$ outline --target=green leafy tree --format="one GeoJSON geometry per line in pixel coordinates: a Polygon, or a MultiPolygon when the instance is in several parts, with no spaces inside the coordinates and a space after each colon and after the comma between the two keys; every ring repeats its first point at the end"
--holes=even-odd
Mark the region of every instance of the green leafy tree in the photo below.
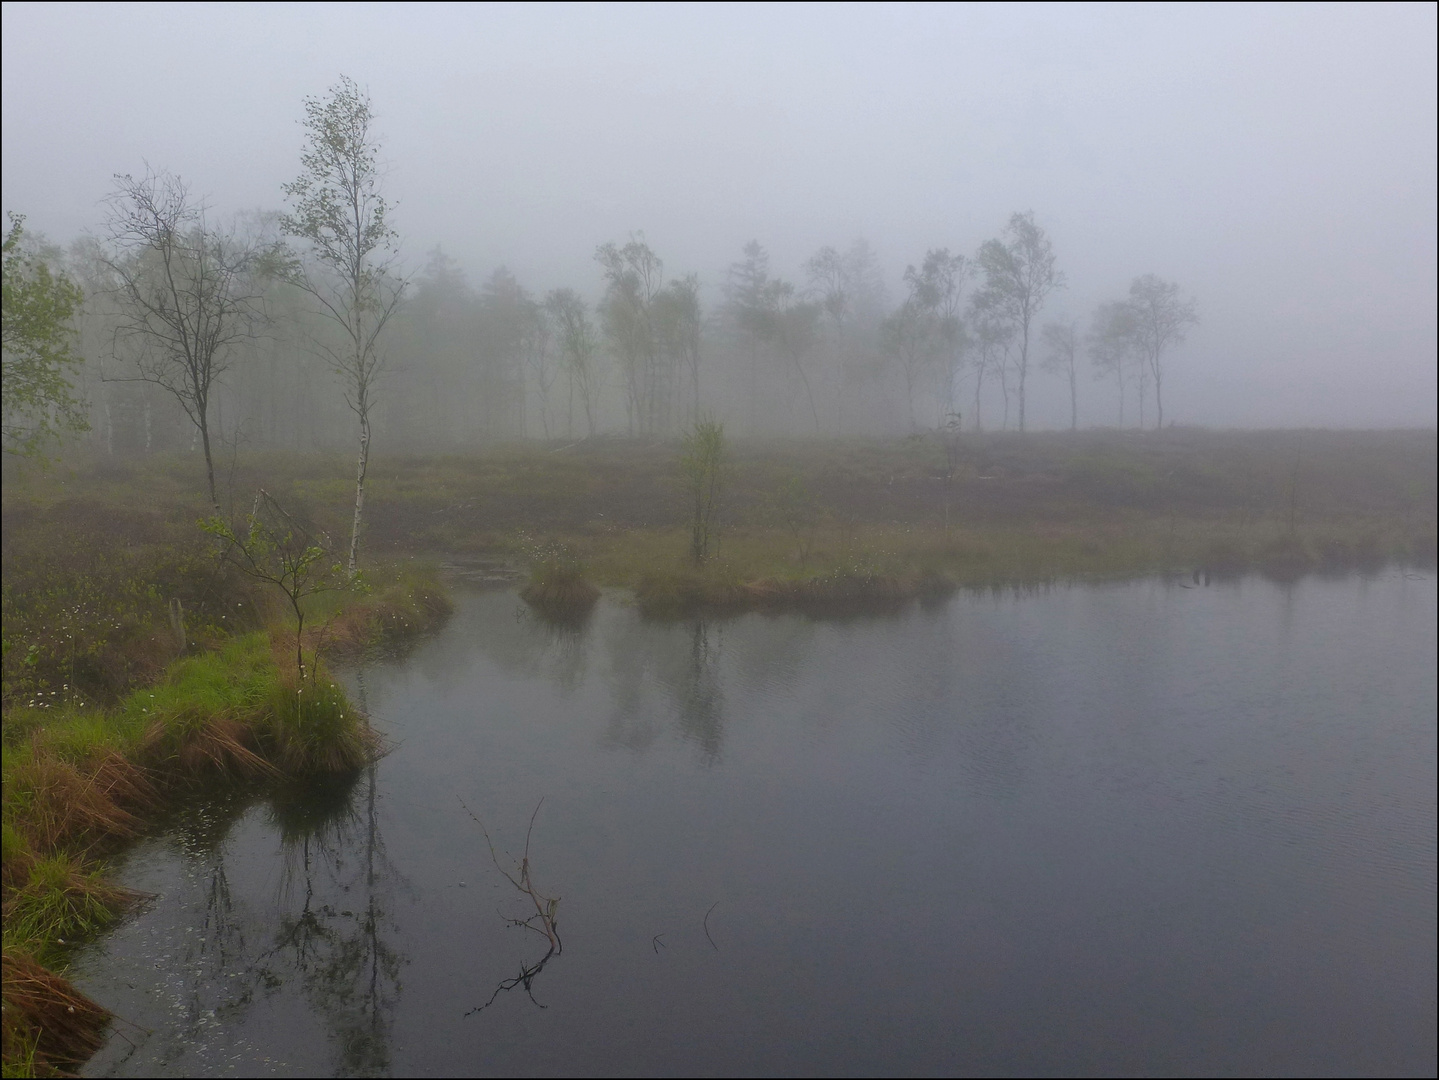
{"type": "Polygon", "coordinates": [[[3,243],[3,313],[0,351],[3,355],[3,450],[21,456],[37,456],[47,441],[66,430],[77,432],[89,430],[83,401],[77,395],[66,371],[81,362],[73,353],[74,321],[82,300],[81,290],[62,272],[56,272],[24,249],[23,216],[10,214],[10,227],[3,243]]]}
{"type": "Polygon", "coordinates": [[[242,534],[217,514],[201,524],[202,529],[222,541],[235,558],[240,569],[255,580],[274,586],[284,595],[295,620],[295,651],[296,671],[300,686],[313,672],[315,664],[307,666],[303,646],[307,599],[317,594],[341,588],[341,569],[331,556],[328,544],[295,521],[263,488],[258,493],[242,534]]]}

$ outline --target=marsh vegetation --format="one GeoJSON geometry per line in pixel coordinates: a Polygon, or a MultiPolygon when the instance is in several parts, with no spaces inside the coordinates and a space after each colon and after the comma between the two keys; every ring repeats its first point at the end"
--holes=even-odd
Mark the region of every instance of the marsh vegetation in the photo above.
{"type": "MultiPolygon", "coordinates": [[[[242,1030],[256,1001],[282,1002],[342,1050],[313,1072],[466,1071],[447,1046],[417,1061],[391,1038],[413,940],[401,896],[434,910],[457,954],[493,929],[435,882],[460,856],[461,832],[424,799],[455,796],[486,842],[489,883],[530,906],[499,921],[548,947],[459,990],[477,1029],[545,986],[564,1007],[556,898],[536,885],[529,844],[511,861],[488,832],[565,771],[589,807],[558,790],[543,868],[565,884],[567,926],[594,946],[599,871],[575,861],[586,828],[620,805],[628,841],[657,820],[683,822],[710,861],[589,840],[661,886],[676,867],[828,911],[847,932],[890,901],[862,883],[903,875],[958,905],[934,923],[906,908],[907,941],[951,940],[949,919],[1032,900],[1004,860],[1061,845],[1048,818],[1023,837],[980,832],[913,862],[908,837],[983,817],[985,796],[1021,792],[1025,748],[1094,717],[1023,698],[1045,675],[1004,659],[1011,638],[1044,643],[1052,669],[1115,626],[1222,657],[1208,677],[1223,691],[1246,660],[1184,622],[1193,609],[1248,627],[1257,655],[1288,656],[1247,604],[1317,596],[1331,615],[1380,593],[1397,613],[1368,631],[1412,657],[1436,554],[1432,267],[1433,163],[1430,102],[1432,11],[1303,14],[1286,26],[1285,48],[1305,60],[1280,79],[1242,9],[1126,14],[952,10],[827,12],[825,35],[788,9],[541,10],[467,36],[491,9],[390,14],[371,8],[291,37],[327,54],[262,78],[274,50],[243,50],[224,10],[177,22],[120,7],[100,48],[44,7],[5,6],[5,132],[9,223],[3,246],[3,615],[4,1073],[31,1076],[79,1069],[112,1029],[165,995],[194,1025],[142,1028],[114,1070],[204,1069],[207,1015],[242,1030]],[[969,789],[885,820],[884,799],[924,788],[872,743],[891,703],[851,679],[878,658],[935,697],[898,703],[916,758],[931,759],[939,730],[965,744],[947,760],[969,789]],[[193,938],[166,989],[68,977],[161,910],[193,938]],[[843,787],[812,783],[798,804],[770,797],[808,766],[787,740],[821,714],[870,747],[831,760],[843,787]],[[380,765],[398,743],[373,703],[416,721],[394,688],[413,674],[415,699],[450,711],[430,674],[471,687],[461,722],[413,726],[415,758],[380,765]],[[596,716],[604,751],[637,761],[673,727],[698,756],[689,772],[611,775],[572,736],[596,716]],[[788,823],[812,820],[797,865],[829,844],[854,799],[853,858],[813,861],[829,891],[765,868],[790,857],[788,823]],[[371,44],[445,18],[420,62],[440,80],[389,79],[371,44]],[[438,56],[491,79],[483,52],[532,17],[545,25],[499,66],[526,72],[515,93],[448,75],[438,56]],[[735,60],[794,18],[802,33],[751,69],[791,73],[788,87],[735,77],[735,60]],[[689,19],[735,33],[701,98],[705,48],[675,48],[689,19]],[[728,775],[737,701],[776,743],[728,775]],[[743,821],[767,846],[729,861],[708,845],[711,823],[743,821]],[[1177,117],[1231,115],[1213,72],[1236,72],[1249,121],[1187,129],[1177,117]],[[1097,621],[1049,638],[1024,611],[1063,620],[1071,585],[1097,621]],[[846,697],[785,698],[793,672],[819,670],[846,697]],[[48,112],[114,57],[107,83],[64,121],[48,112]],[[1101,600],[1119,594],[1174,613],[1162,626],[1101,600]],[[239,903],[264,864],[280,876],[265,905],[239,903]],[[333,71],[334,55],[362,55],[381,85],[333,71]],[[903,39],[904,77],[855,58],[881,54],[903,39]],[[1128,118],[1119,136],[1083,116],[1085,101],[1128,118]],[[253,99],[208,70],[233,53],[253,99]],[[835,78],[808,63],[865,24],[863,38],[833,54],[835,78]],[[231,836],[269,855],[232,874],[231,836]],[[986,623],[979,600],[1014,602],[1015,620],[986,623]],[[77,168],[44,141],[42,129],[84,148],[77,168]],[[1201,41],[1212,18],[1227,29],[1177,60],[1172,40],[1201,41]],[[954,850],[991,853],[958,873],[940,864],[954,850]],[[849,660],[845,670],[806,650],[813,636],[849,660]],[[679,57],[676,77],[657,95],[645,83],[679,57]],[[1350,424],[1355,430],[1184,426],[1350,424]],[[201,121],[186,110],[223,86],[201,121]],[[685,800],[715,796],[710,820],[685,800]],[[573,58],[557,44],[583,26],[573,58]]],[[[681,968],[698,952],[721,968],[712,916],[749,970],[829,982],[772,1002],[828,1000],[827,1016],[888,1018],[834,1056],[797,1054],[801,1018],[763,1054],[625,1055],[626,1003],[580,978],[590,1060],[663,1071],[955,1071],[955,1062],[1042,1072],[1099,1071],[1082,1053],[979,1056],[892,1032],[961,1029],[902,988],[840,1001],[832,988],[869,983],[876,965],[802,958],[808,915],[690,894],[681,930],[634,879],[606,947],[681,968]]],[[[1100,774],[1155,727],[1146,692],[1201,699],[1207,688],[1121,643],[1089,664],[1134,691],[1105,706],[1129,726],[1093,737],[1100,774]]],[[[1404,784],[1366,775],[1359,788],[1424,825],[1413,721],[1431,669],[1411,662],[1392,679],[1380,728],[1404,784]]],[[[1127,1051],[1100,1018],[1108,1064],[1252,1071],[1253,1060],[1305,1063],[1303,1032],[1287,1031],[1282,1058],[1127,1051]]],[[[1114,858],[1082,784],[1048,778],[1098,861],[1114,858]]],[[[1350,716],[1315,709],[1335,730],[1273,729],[1327,760],[1350,754],[1350,716]]],[[[575,1071],[560,1039],[537,1058],[497,1055],[492,1069],[575,1071]]],[[[1050,986],[1043,1030],[1084,1030],[1083,1009],[1050,986]]],[[[1336,895],[1361,874],[1329,838],[1317,848],[1336,895]]],[[[699,1033],[709,1021],[672,1012],[678,981],[659,977],[656,1011],[699,1033]]],[[[907,970],[964,1000],[933,955],[910,955],[907,970]]],[[[1002,985],[1006,965],[972,952],[976,933],[952,951],[1002,985]]],[[[1310,641],[1315,684],[1348,658],[1310,641]]],[[[1008,925],[1014,941],[1044,939],[1052,913],[1008,925]]],[[[1132,789],[1189,790],[1154,766],[1132,789]]],[[[1264,758],[1245,731],[1212,754],[1264,758]]],[[[1265,895],[1260,875],[1237,873],[1243,904],[1265,895]]],[[[1050,880],[1054,896],[1084,891],[1082,873],[1050,880]]],[[[1412,929],[1412,905],[1372,903],[1412,929]]],[[[1032,970],[1009,989],[1030,995],[1047,977],[1032,970]]],[[[966,1047],[1007,1023],[990,1014],[966,1047]]],[[[1309,1029],[1333,1019],[1311,1000],[1309,1029]]]]}

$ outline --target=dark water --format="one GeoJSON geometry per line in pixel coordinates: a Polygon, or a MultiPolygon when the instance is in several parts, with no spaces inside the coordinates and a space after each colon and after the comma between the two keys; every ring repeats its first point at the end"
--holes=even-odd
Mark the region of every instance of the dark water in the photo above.
{"type": "Polygon", "coordinates": [[[462,594],[453,623],[408,659],[369,667],[360,677],[367,704],[398,748],[349,785],[197,806],[127,860],[121,878],[158,898],[77,962],[81,985],[127,1020],[90,1069],[121,1074],[913,1073],[1430,1074],[1436,1069],[1436,580],[1392,571],[1378,578],[1185,588],[1154,581],[1023,595],[971,596],[885,618],[825,624],[797,616],[655,626],[607,599],[581,631],[545,629],[511,593],[462,594]],[[526,984],[500,989],[546,953],[544,938],[506,922],[534,911],[495,868],[461,798],[516,855],[540,797],[529,855],[536,886],[556,897],[563,950],[526,984]]]}

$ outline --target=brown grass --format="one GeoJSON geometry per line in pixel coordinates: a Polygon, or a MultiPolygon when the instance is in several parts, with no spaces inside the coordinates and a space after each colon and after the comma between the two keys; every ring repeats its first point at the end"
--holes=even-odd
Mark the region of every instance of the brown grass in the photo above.
{"type": "Polygon", "coordinates": [[[79,991],[64,978],[50,971],[25,952],[6,948],[1,959],[4,1010],[0,1015],[0,1049],[7,1064],[29,1062],[35,1075],[66,1072],[82,1064],[103,1045],[105,1029],[113,1015],[79,991]]]}
{"type": "Polygon", "coordinates": [[[541,611],[559,614],[588,611],[599,600],[600,590],[581,576],[550,575],[542,580],[532,581],[522,589],[520,595],[527,602],[541,611]]]}
{"type": "Polygon", "coordinates": [[[451,601],[433,572],[403,573],[400,580],[380,586],[370,595],[348,604],[306,636],[310,646],[333,658],[354,658],[376,649],[384,649],[403,644],[442,625],[454,610],[451,601]]]}
{"type": "Polygon", "coordinates": [[[15,814],[14,823],[33,850],[83,849],[108,840],[133,836],[141,827],[137,812],[156,806],[159,797],[155,787],[145,769],[116,752],[108,752],[94,760],[75,764],[41,748],[37,735],[27,758],[14,766],[6,780],[14,790],[8,794],[23,805],[23,813],[15,814]]]}
{"type": "Polygon", "coordinates": [[[263,779],[278,776],[280,771],[260,754],[254,725],[225,715],[200,718],[186,727],[178,739],[164,720],[155,720],[147,730],[140,749],[141,758],[166,767],[170,775],[190,782],[215,776],[246,780],[263,779]]]}

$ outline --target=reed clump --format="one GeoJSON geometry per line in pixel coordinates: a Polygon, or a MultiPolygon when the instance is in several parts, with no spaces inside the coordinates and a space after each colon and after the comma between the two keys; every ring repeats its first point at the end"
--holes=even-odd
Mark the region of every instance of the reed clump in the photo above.
{"type": "Polygon", "coordinates": [[[384,568],[373,575],[366,591],[356,599],[350,598],[327,620],[320,622],[314,634],[314,646],[321,654],[335,658],[354,658],[373,651],[384,651],[405,645],[443,625],[453,612],[453,605],[433,566],[408,566],[398,570],[384,568]]]}
{"type": "Polygon", "coordinates": [[[520,596],[542,615],[560,618],[584,615],[590,611],[600,596],[600,590],[586,578],[584,562],[572,548],[562,543],[525,544],[530,566],[529,580],[521,590],[520,596]]]}
{"type": "Polygon", "coordinates": [[[383,751],[382,741],[360,712],[350,703],[343,690],[320,670],[311,678],[299,682],[288,678],[277,680],[270,690],[266,712],[265,743],[270,759],[279,770],[290,775],[351,772],[376,759],[383,751]]]}

